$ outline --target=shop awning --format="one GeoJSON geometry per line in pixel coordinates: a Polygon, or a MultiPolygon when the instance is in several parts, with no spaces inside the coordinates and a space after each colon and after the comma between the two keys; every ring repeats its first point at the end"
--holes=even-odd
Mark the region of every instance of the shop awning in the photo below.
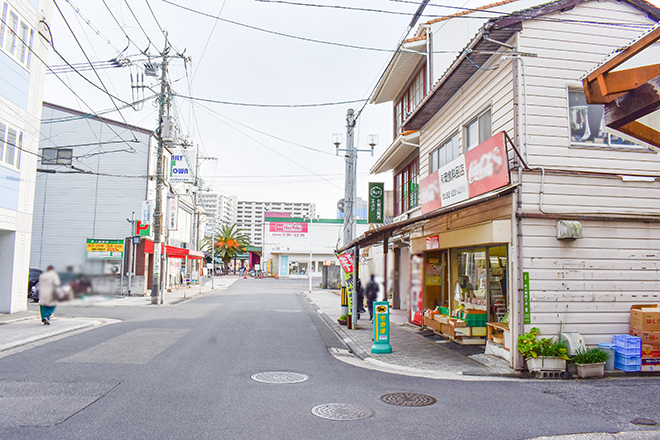
{"type": "MultiPolygon", "coordinates": [[[[196,251],[178,247],[166,245],[164,251],[167,256],[171,258],[181,258],[200,259],[204,258],[205,254],[200,251],[196,251]]],[[[154,242],[150,240],[145,240],[145,253],[153,254],[154,248],[154,242]]],[[[161,246],[163,245],[161,242],[161,246]]]]}
{"type": "Polygon", "coordinates": [[[415,227],[422,223],[445,214],[507,195],[511,193],[515,190],[515,186],[507,186],[493,193],[468,200],[464,202],[453,205],[423,214],[419,216],[382,226],[365,232],[362,236],[358,237],[336,251],[338,253],[343,252],[356,246],[364,247],[379,243],[385,239],[397,234],[411,227],[415,227]]]}

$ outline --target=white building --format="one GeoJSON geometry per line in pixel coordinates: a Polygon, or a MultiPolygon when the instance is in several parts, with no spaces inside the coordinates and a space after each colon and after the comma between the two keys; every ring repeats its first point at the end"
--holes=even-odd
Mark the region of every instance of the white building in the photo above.
{"type": "Polygon", "coordinates": [[[422,310],[445,306],[452,313],[467,308],[485,312],[489,323],[503,330],[503,346],[490,340],[487,346],[511,361],[512,367],[522,368],[522,360],[515,350],[517,336],[537,326],[545,337],[563,332],[579,332],[588,345],[612,341],[612,335],[629,333],[630,309],[633,304],[659,304],[660,230],[659,177],[660,157],[658,149],[605,127],[602,105],[587,105],[581,78],[612,52],[627,44],[660,21],[660,9],[642,0],[613,1],[561,0],[489,19],[448,66],[426,50],[454,49],[452,26],[436,21],[427,23],[402,46],[409,50],[395,54],[373,97],[373,102],[392,102],[396,124],[393,141],[371,169],[374,174],[393,171],[395,223],[380,227],[355,241],[360,247],[389,242],[388,254],[394,254],[392,289],[415,323],[422,323],[422,310]]]}
{"type": "Polygon", "coordinates": [[[12,313],[27,310],[27,287],[32,236],[31,230],[35,181],[35,172],[38,162],[39,126],[45,69],[43,62],[47,55],[47,45],[38,34],[39,21],[43,19],[48,24],[52,3],[46,0],[10,0],[0,2],[0,104],[0,259],[0,313],[12,313]]]}
{"type": "Polygon", "coordinates": [[[305,218],[315,217],[315,204],[311,203],[271,202],[265,202],[247,201],[239,200],[237,205],[236,218],[236,223],[251,239],[252,246],[262,246],[263,241],[264,215],[265,212],[280,212],[289,213],[292,217],[305,218]]]}
{"type": "MultiPolygon", "coordinates": [[[[265,235],[263,245],[262,267],[272,275],[277,274],[281,277],[306,278],[308,273],[311,260],[311,268],[312,278],[321,277],[322,266],[326,264],[338,264],[335,252],[340,241],[343,228],[343,219],[315,219],[310,223],[310,218],[292,217],[285,214],[272,212],[265,218],[264,227],[265,235]]],[[[368,225],[366,220],[357,220],[357,235],[363,234],[367,229],[368,225]]]]}
{"type": "Polygon", "coordinates": [[[236,223],[237,196],[229,196],[217,193],[201,191],[198,196],[198,204],[203,207],[206,212],[207,218],[207,227],[206,234],[211,234],[212,230],[223,225],[230,225],[236,223]]]}

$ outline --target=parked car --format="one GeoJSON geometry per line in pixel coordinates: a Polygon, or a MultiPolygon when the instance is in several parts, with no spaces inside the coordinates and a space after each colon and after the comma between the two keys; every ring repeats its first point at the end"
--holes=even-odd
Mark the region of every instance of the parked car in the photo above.
{"type": "MultiPolygon", "coordinates": [[[[92,294],[92,283],[85,275],[68,272],[58,274],[60,278],[62,288],[69,299],[92,294]]],[[[39,285],[38,282],[31,290],[30,298],[37,302],[39,299],[39,285]]]]}
{"type": "Polygon", "coordinates": [[[44,272],[40,269],[34,268],[30,268],[29,270],[29,274],[28,291],[27,289],[28,294],[28,298],[31,298],[32,290],[32,289],[39,281],[39,276],[44,272]]]}

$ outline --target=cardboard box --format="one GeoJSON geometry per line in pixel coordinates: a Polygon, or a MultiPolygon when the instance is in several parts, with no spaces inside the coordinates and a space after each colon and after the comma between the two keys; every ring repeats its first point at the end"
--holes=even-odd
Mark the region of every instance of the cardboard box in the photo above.
{"type": "Polygon", "coordinates": [[[424,326],[428,327],[439,332],[441,324],[433,319],[428,317],[424,317],[424,326]]]}
{"type": "Polygon", "coordinates": [[[468,337],[472,336],[471,327],[455,327],[454,329],[456,337],[457,336],[464,336],[468,337]]]}
{"type": "Polygon", "coordinates": [[[482,337],[487,336],[487,327],[471,327],[472,332],[472,336],[477,337],[482,337]]]}
{"type": "Polygon", "coordinates": [[[465,313],[463,314],[486,314],[486,312],[485,310],[471,309],[466,309],[462,311],[465,313]]]}
{"type": "Polygon", "coordinates": [[[643,372],[660,372],[660,365],[642,365],[640,371],[643,372]]]}
{"type": "Polygon", "coordinates": [[[630,328],[635,330],[647,332],[660,332],[660,308],[657,307],[657,304],[651,304],[647,305],[632,305],[630,313],[630,328]]]}
{"type": "Polygon", "coordinates": [[[433,319],[441,324],[448,324],[449,320],[449,318],[445,315],[435,315],[433,319]]]}
{"type": "Polygon", "coordinates": [[[660,331],[650,332],[652,331],[643,331],[639,330],[631,329],[630,334],[642,338],[642,344],[649,344],[660,345],[660,331]]]}
{"type": "Polygon", "coordinates": [[[457,335],[455,327],[454,327],[450,324],[443,324],[441,325],[442,333],[445,335],[454,338],[459,338],[463,336],[460,334],[457,335]]]}
{"type": "Polygon", "coordinates": [[[464,321],[453,318],[450,318],[448,324],[456,328],[465,327],[467,327],[467,323],[464,321]]]}
{"type": "Polygon", "coordinates": [[[642,348],[641,355],[642,359],[660,359],[660,346],[656,345],[648,344],[642,344],[642,348]]]}

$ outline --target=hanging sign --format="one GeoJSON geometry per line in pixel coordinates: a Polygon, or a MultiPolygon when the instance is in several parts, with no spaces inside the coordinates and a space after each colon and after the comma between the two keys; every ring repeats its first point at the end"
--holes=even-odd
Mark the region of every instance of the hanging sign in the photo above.
{"type": "Polygon", "coordinates": [[[187,157],[184,153],[184,149],[174,149],[172,154],[170,156],[170,171],[169,180],[175,182],[193,182],[194,178],[193,173],[190,168],[187,157]]]}
{"type": "Polygon", "coordinates": [[[141,221],[137,220],[139,221],[135,221],[135,228],[133,232],[133,235],[138,236],[143,236],[147,237],[151,236],[151,225],[149,224],[143,224],[141,221]]]}
{"type": "Polygon", "coordinates": [[[422,205],[422,214],[478,196],[498,188],[505,186],[509,183],[508,161],[504,141],[504,132],[500,132],[431,174],[420,182],[420,194],[422,205]]]}
{"type": "Polygon", "coordinates": [[[379,224],[384,223],[384,183],[370,182],[369,185],[369,206],[368,223],[374,223],[379,224]]]}
{"type": "Polygon", "coordinates": [[[148,225],[152,224],[154,207],[154,202],[150,200],[146,200],[142,202],[141,221],[142,225],[148,225]]]}
{"type": "Polygon", "coordinates": [[[178,230],[178,217],[179,199],[179,195],[170,195],[168,198],[168,230],[178,230]]]}
{"type": "Polygon", "coordinates": [[[530,324],[531,322],[530,292],[529,277],[529,272],[523,272],[523,306],[524,324],[530,324]]]}

